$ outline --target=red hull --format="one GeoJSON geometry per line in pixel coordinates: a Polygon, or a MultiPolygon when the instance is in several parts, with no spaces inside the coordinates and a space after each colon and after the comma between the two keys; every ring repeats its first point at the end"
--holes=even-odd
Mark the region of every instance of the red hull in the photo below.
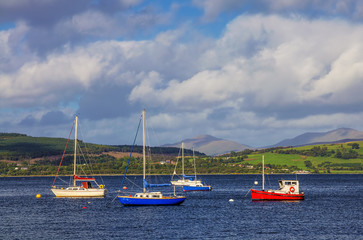
{"type": "Polygon", "coordinates": [[[262,191],[251,189],[251,194],[253,202],[254,201],[276,201],[283,200],[281,201],[298,200],[304,200],[304,193],[298,194],[287,194],[277,193],[262,191]]]}

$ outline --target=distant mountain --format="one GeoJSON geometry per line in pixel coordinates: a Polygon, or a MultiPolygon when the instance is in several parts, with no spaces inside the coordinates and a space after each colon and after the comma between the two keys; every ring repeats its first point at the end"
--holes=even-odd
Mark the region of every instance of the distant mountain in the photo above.
{"type": "Polygon", "coordinates": [[[284,140],[274,145],[267,147],[290,146],[296,146],[309,145],[323,143],[330,143],[345,142],[355,140],[363,140],[363,132],[349,128],[340,128],[335,130],[326,132],[318,133],[305,133],[294,138],[284,140]]]}
{"type": "MultiPolygon", "coordinates": [[[[197,151],[204,153],[207,155],[212,156],[224,154],[233,151],[237,152],[242,151],[250,147],[236,142],[222,139],[218,138],[208,135],[200,135],[191,139],[187,139],[183,140],[184,144],[184,148],[188,149],[192,149],[193,148],[197,151]]],[[[163,145],[163,147],[181,147],[181,142],[178,142],[178,143],[163,145]]]]}

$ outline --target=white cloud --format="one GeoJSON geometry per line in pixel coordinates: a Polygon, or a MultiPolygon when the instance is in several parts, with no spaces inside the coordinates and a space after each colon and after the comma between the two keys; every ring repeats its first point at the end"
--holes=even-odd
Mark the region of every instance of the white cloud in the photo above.
{"type": "MultiPolygon", "coordinates": [[[[15,29],[0,32],[0,51],[5,61],[1,61],[0,86],[1,107],[15,106],[20,107],[31,106],[34,118],[39,119],[49,111],[64,105],[70,115],[70,103],[88,91],[98,93],[91,96],[108,96],[109,92],[101,93],[102,89],[111,89],[128,88],[122,92],[127,102],[117,103],[112,107],[118,112],[119,105],[146,106],[156,115],[150,117],[150,123],[160,131],[164,139],[170,142],[171,130],[176,129],[173,138],[179,141],[181,136],[187,137],[207,133],[221,137],[237,139],[246,132],[274,129],[286,129],[291,132],[297,128],[308,129],[349,124],[353,127],[362,113],[345,113],[352,106],[362,102],[363,58],[360,53],[363,49],[363,26],[337,19],[323,20],[307,20],[301,17],[287,18],[274,15],[241,15],[227,25],[222,36],[214,41],[193,34],[192,25],[184,25],[178,29],[162,32],[153,39],[145,41],[99,41],[77,46],[70,43],[42,58],[28,51],[27,46],[21,39],[30,29],[24,24],[18,24],[15,29]],[[26,57],[14,55],[15,43],[19,43],[26,57]],[[326,113],[316,113],[321,109],[330,108],[326,113]],[[11,71],[7,71],[7,66],[13,66],[11,71]],[[316,112],[305,110],[313,107],[316,112]]],[[[73,22],[63,22],[59,27],[69,27],[88,34],[101,28],[104,35],[112,34],[112,29],[118,30],[113,19],[98,12],[89,11],[73,17],[73,22]]],[[[105,133],[112,135],[111,123],[116,123],[119,131],[131,131],[117,121],[131,123],[131,118],[103,119],[93,123],[105,133]]],[[[95,129],[92,129],[92,136],[103,135],[95,129]]],[[[99,99],[101,107],[104,99],[99,99]]],[[[21,119],[28,115],[23,113],[21,119]]]]}
{"type": "Polygon", "coordinates": [[[78,49],[73,52],[60,54],[61,55],[54,54],[50,55],[44,60],[34,59],[24,64],[17,72],[0,75],[0,88],[1,98],[7,101],[2,104],[13,105],[25,104],[24,105],[55,103],[53,101],[59,101],[63,98],[62,94],[67,95],[67,91],[76,92],[78,91],[71,88],[87,88],[99,75],[104,66],[100,57],[83,49],[78,49]]]}
{"type": "Polygon", "coordinates": [[[363,44],[356,43],[356,45],[348,46],[346,50],[331,64],[331,71],[313,84],[313,88],[307,97],[312,99],[328,95],[331,95],[322,101],[329,104],[344,105],[348,105],[352,103],[358,103],[363,101],[363,97],[360,93],[361,89],[363,89],[363,56],[360,54],[363,49],[363,44]]]}
{"type": "MultiPolygon", "coordinates": [[[[348,94],[344,89],[361,88],[361,78],[362,74],[360,50],[363,46],[363,29],[359,26],[351,26],[343,21],[308,21],[296,19],[287,19],[275,16],[244,16],[237,19],[229,25],[224,36],[216,42],[215,47],[206,52],[207,56],[201,56],[205,69],[188,79],[170,81],[166,88],[158,85],[147,85],[149,93],[157,96],[160,104],[173,103],[177,105],[190,102],[196,109],[201,104],[210,103],[217,104],[237,98],[243,98],[247,95],[254,95],[254,106],[301,104],[305,102],[320,102],[326,94],[333,93],[333,99],[328,99],[338,102],[342,95],[348,94]],[[254,50],[253,54],[247,53],[243,55],[245,46],[251,39],[259,46],[254,50]],[[210,70],[206,59],[211,56],[215,57],[210,63],[210,70]]],[[[350,100],[354,102],[361,101],[361,96],[350,96],[350,100]]],[[[131,94],[132,99],[142,101],[143,96],[139,94],[137,98],[131,94]]],[[[143,82],[137,89],[142,88],[143,82]]]]}

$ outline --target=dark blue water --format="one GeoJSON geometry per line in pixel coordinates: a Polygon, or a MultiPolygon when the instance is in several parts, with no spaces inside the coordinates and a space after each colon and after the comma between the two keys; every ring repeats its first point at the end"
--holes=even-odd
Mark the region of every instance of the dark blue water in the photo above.
{"type": "MultiPolygon", "coordinates": [[[[56,199],[49,190],[53,181],[52,177],[34,177],[0,178],[0,239],[223,239],[363,239],[363,175],[299,175],[300,184],[306,195],[306,200],[298,202],[252,202],[249,194],[245,196],[255,180],[260,180],[260,176],[252,175],[225,175],[221,176],[203,176],[204,180],[213,186],[213,192],[197,192],[187,193],[187,200],[180,206],[134,207],[123,207],[118,200],[112,201],[116,195],[115,191],[120,188],[121,177],[102,177],[110,193],[105,199],[56,199]],[[43,196],[39,199],[35,198],[37,193],[43,196]],[[228,200],[234,198],[234,203],[228,200]]],[[[287,179],[296,177],[287,175],[269,175],[270,188],[278,188],[277,180],[282,178],[287,179]]]]}

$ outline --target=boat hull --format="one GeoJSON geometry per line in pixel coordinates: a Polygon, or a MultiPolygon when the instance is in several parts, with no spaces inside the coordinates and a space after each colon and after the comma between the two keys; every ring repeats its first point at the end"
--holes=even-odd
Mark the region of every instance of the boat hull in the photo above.
{"type": "Polygon", "coordinates": [[[51,190],[56,197],[59,198],[102,198],[106,196],[108,192],[106,189],[89,189],[79,190],[59,189],[51,189],[51,190]]]}
{"type": "Polygon", "coordinates": [[[184,192],[193,191],[211,191],[212,189],[212,187],[210,186],[183,186],[183,190],[184,192]]]}
{"type": "Polygon", "coordinates": [[[251,189],[251,194],[253,202],[254,201],[289,201],[304,200],[304,193],[294,194],[289,193],[291,194],[269,192],[267,191],[262,191],[251,189]]]}
{"type": "Polygon", "coordinates": [[[142,206],[161,205],[179,205],[184,202],[184,200],[187,198],[183,197],[173,197],[153,198],[144,198],[128,196],[118,196],[118,198],[121,203],[122,204],[126,206],[142,206]]]}

